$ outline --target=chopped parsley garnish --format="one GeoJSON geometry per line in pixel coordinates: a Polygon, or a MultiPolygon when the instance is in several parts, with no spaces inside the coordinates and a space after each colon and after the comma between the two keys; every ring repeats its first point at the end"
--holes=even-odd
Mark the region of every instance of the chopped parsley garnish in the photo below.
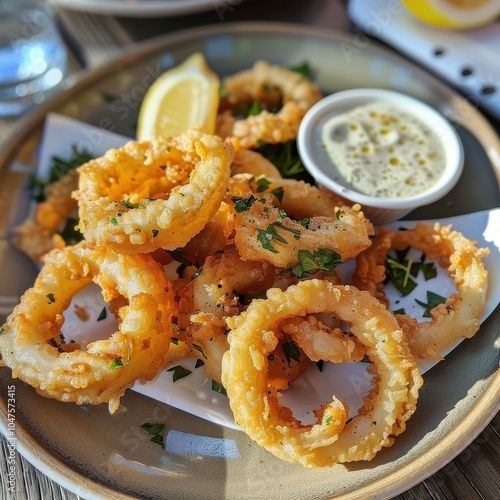
{"type": "Polygon", "coordinates": [[[335,275],[334,267],[342,263],[341,256],[333,250],[322,248],[320,248],[312,253],[308,250],[299,250],[298,253],[299,263],[291,269],[292,273],[296,276],[300,278],[307,276],[312,270],[322,270],[331,275],[335,275]]]}
{"type": "Polygon", "coordinates": [[[205,365],[204,361],[203,361],[199,359],[196,360],[195,369],[201,367],[205,365]]]}
{"type": "Polygon", "coordinates": [[[307,172],[300,158],[295,141],[290,141],[280,144],[270,144],[263,142],[258,150],[258,151],[277,167],[281,174],[285,178],[295,178],[299,180],[303,180],[309,182],[310,184],[314,184],[314,180],[307,172]]]}
{"type": "Polygon", "coordinates": [[[324,361],[322,360],[318,360],[316,363],[317,366],[320,372],[324,371],[323,370],[324,361]]]}
{"type": "Polygon", "coordinates": [[[394,314],[398,314],[401,315],[406,314],[405,309],[403,308],[398,309],[391,312],[394,314]]]}
{"type": "Polygon", "coordinates": [[[271,242],[273,239],[286,244],[288,243],[286,239],[279,235],[275,227],[276,224],[269,224],[266,230],[258,229],[258,233],[257,238],[261,244],[263,248],[274,253],[280,253],[272,246],[271,242]]]}
{"type": "Polygon", "coordinates": [[[325,420],[325,425],[330,425],[332,423],[333,419],[333,417],[332,416],[328,416],[325,420]]]}
{"type": "Polygon", "coordinates": [[[164,424],[158,423],[145,423],[140,426],[153,437],[149,440],[164,447],[165,444],[163,435],[161,434],[165,427],[164,424]]]}
{"type": "Polygon", "coordinates": [[[114,360],[113,361],[110,368],[113,369],[123,368],[129,364],[131,359],[130,346],[129,342],[128,344],[127,342],[127,357],[125,362],[124,364],[121,357],[120,357],[114,360]]]}
{"type": "Polygon", "coordinates": [[[156,238],[159,233],[159,230],[154,229],[152,230],[153,238],[156,238]]]}
{"type": "Polygon", "coordinates": [[[267,179],[264,177],[260,178],[259,178],[256,183],[257,185],[257,192],[260,193],[264,192],[268,189],[271,184],[271,182],[267,179]]]}
{"type": "Polygon", "coordinates": [[[290,67],[290,70],[294,71],[300,74],[309,79],[311,79],[312,73],[311,69],[308,63],[306,62],[305,62],[301,64],[293,67],[290,67]]]}
{"type": "Polygon", "coordinates": [[[158,434],[162,432],[165,426],[164,424],[158,423],[145,423],[140,426],[149,433],[154,435],[158,434]]]}
{"type": "Polygon", "coordinates": [[[191,370],[187,369],[180,365],[177,365],[167,370],[169,372],[173,372],[173,377],[172,379],[174,383],[178,380],[179,380],[191,374],[192,372],[191,370]]]}
{"type": "Polygon", "coordinates": [[[231,197],[231,200],[234,204],[235,211],[238,213],[241,213],[249,210],[252,205],[257,201],[256,197],[252,195],[248,196],[250,197],[239,197],[235,196],[231,197]]]}
{"type": "Polygon", "coordinates": [[[118,221],[116,217],[114,217],[110,219],[110,223],[113,225],[117,225],[118,223],[118,221]]]}
{"type": "Polygon", "coordinates": [[[172,258],[174,260],[185,266],[190,266],[194,263],[190,261],[182,254],[182,248],[179,248],[175,250],[166,250],[166,251],[172,258]]]}
{"type": "Polygon", "coordinates": [[[400,292],[403,296],[407,296],[416,288],[417,284],[412,278],[416,278],[421,270],[426,281],[437,276],[437,270],[432,262],[425,263],[425,256],[423,253],[420,260],[406,259],[407,250],[396,252],[396,258],[388,257],[386,263],[388,268],[387,277],[400,292]]]}
{"type": "Polygon", "coordinates": [[[227,396],[227,394],[226,390],[223,386],[223,385],[213,380],[211,386],[212,390],[216,392],[224,395],[227,396]]]}
{"type": "Polygon", "coordinates": [[[56,301],[55,297],[53,293],[50,293],[46,295],[47,299],[48,297],[49,303],[54,303],[56,301]]]}
{"type": "Polygon", "coordinates": [[[284,193],[284,188],[280,186],[272,190],[271,191],[271,192],[278,200],[281,203],[283,199],[284,193]]]}
{"type": "Polygon", "coordinates": [[[203,350],[202,347],[196,344],[192,344],[192,347],[198,351],[200,352],[204,359],[208,359],[203,350]]]}
{"type": "Polygon", "coordinates": [[[292,359],[298,362],[300,362],[300,352],[298,347],[296,343],[292,340],[289,341],[284,343],[282,347],[282,349],[286,359],[289,366],[291,365],[291,361],[292,359]]]}
{"type": "Polygon", "coordinates": [[[3,326],[1,326],[0,329],[0,334],[4,333],[4,331],[5,331],[3,326]]]}
{"type": "Polygon", "coordinates": [[[44,189],[47,185],[59,180],[70,171],[84,164],[91,160],[94,157],[86,151],[80,150],[77,145],[72,145],[71,150],[71,155],[67,160],[57,156],[52,156],[51,159],[52,164],[50,168],[49,176],[47,181],[38,178],[36,178],[32,187],[32,194],[33,198],[40,202],[45,200],[44,189]]]}
{"type": "MultiPolygon", "coordinates": [[[[175,345],[178,345],[179,341],[179,339],[174,337],[171,337],[171,338],[170,342],[175,345]]],[[[174,329],[178,329],[180,327],[176,326],[178,325],[172,324],[172,327],[174,327],[174,329]]]]}
{"type": "Polygon", "coordinates": [[[97,321],[101,321],[105,319],[106,319],[107,315],[107,310],[105,306],[100,313],[97,319],[97,321]]]}
{"type": "Polygon", "coordinates": [[[427,303],[425,303],[416,299],[415,300],[418,304],[425,308],[423,315],[423,317],[431,317],[430,311],[437,306],[446,302],[446,298],[431,291],[427,291],[426,295],[427,299],[427,303]]]}

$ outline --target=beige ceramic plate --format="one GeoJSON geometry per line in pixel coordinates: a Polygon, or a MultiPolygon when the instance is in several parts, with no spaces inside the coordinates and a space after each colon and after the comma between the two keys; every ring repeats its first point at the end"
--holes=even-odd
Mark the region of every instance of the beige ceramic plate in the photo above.
{"type": "MultiPolygon", "coordinates": [[[[410,487],[442,467],[471,442],[498,411],[500,390],[498,335],[500,327],[500,311],[498,307],[473,339],[465,341],[426,375],[417,411],[393,447],[381,451],[372,462],[336,466],[329,470],[310,470],[280,461],[250,441],[242,432],[220,427],[132,392],[124,396],[121,410],[111,417],[105,407],[79,407],[42,398],[20,381],[12,381],[8,369],[0,370],[1,427],[7,431],[7,386],[15,386],[18,450],[49,476],[84,498],[115,499],[129,498],[267,498],[271,496],[297,498],[389,498],[410,487]],[[151,442],[139,425],[152,421],[164,423],[168,431],[166,451],[151,442]]],[[[37,113],[18,130],[0,158],[0,236],[5,237],[8,226],[21,218],[27,206],[26,171],[34,172],[44,115],[48,111],[57,111],[126,135],[133,136],[138,107],[146,89],[160,72],[201,50],[214,70],[223,75],[247,67],[260,57],[289,66],[308,61],[320,86],[327,92],[362,86],[391,88],[407,92],[435,106],[454,122],[465,146],[465,173],[456,188],[443,200],[411,215],[416,218],[446,217],[500,206],[498,183],[500,150],[498,139],[482,115],[444,85],[412,65],[375,46],[339,34],[295,26],[258,23],[216,26],[174,34],[146,45],[137,51],[79,80],[69,90],[37,113]]],[[[34,278],[34,268],[9,246],[5,240],[0,240],[0,292],[4,315],[34,278]]],[[[86,140],[99,141],[98,134],[86,140]]]]}

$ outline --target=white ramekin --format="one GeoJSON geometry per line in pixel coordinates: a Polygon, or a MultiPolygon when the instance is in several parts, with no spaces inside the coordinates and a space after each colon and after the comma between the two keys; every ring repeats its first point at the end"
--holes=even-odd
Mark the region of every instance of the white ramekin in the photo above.
{"type": "Polygon", "coordinates": [[[395,91],[369,88],[340,91],[324,98],[317,103],[307,112],[300,125],[297,142],[300,157],[305,167],[320,187],[331,190],[349,201],[360,204],[364,212],[376,225],[385,224],[400,218],[417,208],[435,202],[447,194],[457,183],[463,171],[463,147],[456,131],[446,118],[433,108],[420,100],[395,91]],[[361,193],[333,178],[334,165],[322,147],[321,129],[328,119],[362,105],[381,101],[386,102],[418,118],[433,130],[438,139],[442,142],[446,163],[443,175],[432,187],[419,195],[406,198],[378,198],[361,193]]]}

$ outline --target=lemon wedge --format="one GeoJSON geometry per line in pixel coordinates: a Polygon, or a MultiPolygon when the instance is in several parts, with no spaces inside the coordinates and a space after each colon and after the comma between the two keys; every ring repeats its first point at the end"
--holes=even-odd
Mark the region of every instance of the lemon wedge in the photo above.
{"type": "Polygon", "coordinates": [[[500,13],[500,0],[404,0],[402,2],[409,12],[417,18],[427,24],[441,28],[456,29],[469,29],[485,25],[493,21],[500,13]]]}
{"type": "Polygon", "coordinates": [[[161,75],[148,90],[145,95],[139,111],[137,130],[137,137],[138,141],[149,140],[161,136],[177,136],[196,126],[200,126],[205,133],[214,133],[219,99],[219,92],[220,82],[218,77],[208,66],[202,53],[195,53],[178,66],[172,68],[161,75]]]}

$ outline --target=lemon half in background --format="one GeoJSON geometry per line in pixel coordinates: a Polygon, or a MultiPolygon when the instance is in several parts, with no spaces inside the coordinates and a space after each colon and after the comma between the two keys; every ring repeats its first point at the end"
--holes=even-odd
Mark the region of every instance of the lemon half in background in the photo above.
{"type": "Polygon", "coordinates": [[[485,25],[495,20],[500,14],[500,0],[402,0],[403,4],[411,14],[420,20],[430,25],[442,28],[455,29],[469,29],[485,25]]]}
{"type": "Polygon", "coordinates": [[[195,53],[178,66],[172,68],[161,75],[152,85],[146,93],[140,108],[137,127],[137,137],[138,141],[149,140],[161,136],[177,136],[196,126],[200,126],[203,131],[210,134],[214,133],[218,107],[220,82],[218,77],[208,66],[203,55],[199,53],[195,53]]]}

